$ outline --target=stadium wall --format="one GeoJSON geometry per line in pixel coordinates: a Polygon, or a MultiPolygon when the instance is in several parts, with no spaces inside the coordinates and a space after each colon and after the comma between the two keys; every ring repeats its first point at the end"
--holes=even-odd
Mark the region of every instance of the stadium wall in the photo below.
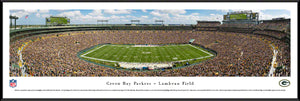
{"type": "Polygon", "coordinates": [[[90,27],[56,27],[38,28],[31,28],[15,30],[11,30],[10,33],[10,42],[14,42],[14,41],[22,38],[31,36],[36,35],[43,34],[56,33],[61,32],[78,31],[83,31],[100,30],[191,30],[194,28],[191,26],[97,26],[93,27],[89,26],[90,27]]]}
{"type": "Polygon", "coordinates": [[[46,28],[31,28],[18,30],[14,30],[10,31],[10,42],[14,42],[16,40],[27,37],[35,35],[45,34],[61,32],[77,31],[81,31],[96,30],[103,30],[112,29],[109,27],[50,27],[46,28]]]}
{"type": "Polygon", "coordinates": [[[222,31],[227,32],[231,32],[244,33],[253,33],[254,29],[250,28],[245,28],[231,27],[219,27],[219,30],[222,31]]]}
{"type": "MultiPolygon", "coordinates": [[[[31,28],[21,29],[11,30],[10,33],[10,42],[14,42],[14,41],[22,38],[29,37],[35,35],[45,34],[54,33],[64,32],[79,31],[83,31],[102,30],[187,30],[206,31],[216,31],[233,32],[242,33],[255,34],[262,35],[275,38],[280,40],[284,40],[287,42],[289,42],[290,38],[289,37],[289,33],[283,32],[279,32],[281,33],[285,33],[286,35],[278,37],[278,36],[261,33],[259,31],[263,30],[262,29],[256,28],[244,28],[234,27],[214,26],[217,24],[213,24],[209,26],[144,26],[146,25],[140,26],[89,26],[85,27],[81,26],[69,26],[53,27],[31,28]]],[[[266,31],[273,31],[274,33],[274,30],[263,29],[266,31]]]]}

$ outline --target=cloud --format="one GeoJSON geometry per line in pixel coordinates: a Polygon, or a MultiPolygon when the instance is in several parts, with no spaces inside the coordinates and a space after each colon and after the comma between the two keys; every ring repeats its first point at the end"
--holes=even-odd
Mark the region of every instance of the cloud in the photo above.
{"type": "Polygon", "coordinates": [[[39,9],[39,13],[49,13],[49,10],[45,9],[39,9]]]}
{"type": "Polygon", "coordinates": [[[157,16],[163,18],[170,18],[169,15],[170,14],[164,13],[159,12],[161,11],[155,10],[149,13],[152,14],[150,15],[157,16]]]}
{"type": "Polygon", "coordinates": [[[30,14],[28,12],[20,11],[16,12],[10,14],[13,16],[16,16],[20,18],[24,16],[30,14]]]}
{"type": "Polygon", "coordinates": [[[197,22],[195,21],[200,19],[200,16],[191,14],[189,15],[178,15],[171,18],[170,18],[168,22],[179,23],[183,23],[181,24],[186,23],[195,23],[197,22]]]}
{"type": "Polygon", "coordinates": [[[82,16],[81,12],[79,11],[68,11],[70,12],[65,12],[58,14],[58,16],[62,16],[71,17],[82,16]]]}
{"type": "Polygon", "coordinates": [[[102,10],[98,9],[96,10],[94,10],[90,13],[88,14],[94,16],[102,15],[102,10]]]}
{"type": "MultiPolygon", "coordinates": [[[[160,17],[161,18],[157,18],[159,19],[165,20],[167,22],[175,22],[171,20],[176,19],[179,21],[183,21],[184,17],[187,17],[183,14],[186,14],[186,11],[182,9],[162,9],[158,10],[155,10],[149,13],[154,16],[160,17]],[[170,15],[173,15],[173,17],[170,17],[170,15]]],[[[193,16],[198,15],[198,13],[193,13],[193,16]]],[[[156,20],[158,19],[155,17],[156,19],[152,19],[154,20],[156,20]]]]}
{"type": "Polygon", "coordinates": [[[22,11],[26,11],[23,9],[11,9],[10,12],[15,12],[22,11]]]}
{"type": "MultiPolygon", "coordinates": [[[[281,17],[290,18],[290,15],[286,14],[281,14],[277,15],[271,14],[265,14],[266,9],[251,9],[252,12],[259,13],[259,20],[271,20],[272,18],[276,18],[281,17]]],[[[248,9],[222,9],[220,10],[227,13],[228,12],[241,11],[250,10],[248,9]]]]}
{"type": "Polygon", "coordinates": [[[40,17],[40,13],[36,13],[36,16],[39,17],[40,17]]]}
{"type": "Polygon", "coordinates": [[[133,16],[128,17],[130,16],[125,16],[128,18],[138,20],[142,20],[143,21],[148,20],[149,17],[147,16],[139,16],[141,17],[133,16]]]}
{"type": "Polygon", "coordinates": [[[145,18],[145,19],[149,17],[147,16],[141,16],[141,18],[145,18]]]}
{"type": "Polygon", "coordinates": [[[161,9],[163,10],[159,10],[159,12],[164,13],[172,14],[173,15],[184,14],[187,12],[183,9],[169,9],[171,10],[167,9],[161,9]]]}
{"type": "Polygon", "coordinates": [[[44,10],[39,9],[37,13],[35,15],[38,17],[44,17],[42,18],[49,17],[51,15],[47,13],[49,13],[49,10],[42,9],[44,10]]]}
{"type": "Polygon", "coordinates": [[[68,10],[70,9],[53,9],[54,11],[63,12],[68,10]]]}
{"type": "Polygon", "coordinates": [[[124,17],[129,18],[133,18],[135,16],[127,15],[124,17]]]}
{"type": "Polygon", "coordinates": [[[25,9],[21,10],[11,10],[12,14],[11,12],[11,15],[16,16],[20,18],[25,17],[23,16],[30,15],[30,16],[34,15],[38,17],[43,17],[47,16],[48,17],[49,10],[45,9],[25,9]]]}
{"type": "Polygon", "coordinates": [[[155,16],[158,16],[168,18],[169,14],[176,16],[177,16],[181,14],[185,14],[187,12],[185,10],[181,9],[161,9],[159,10],[155,10],[149,13],[155,16]]]}
{"type": "Polygon", "coordinates": [[[35,9],[25,9],[25,12],[31,13],[35,13],[39,10],[35,9]]]}
{"type": "Polygon", "coordinates": [[[133,11],[132,10],[118,9],[106,9],[105,8],[104,13],[109,14],[129,14],[133,11]]]}
{"type": "Polygon", "coordinates": [[[201,15],[198,13],[191,13],[191,15],[201,15]]]}
{"type": "Polygon", "coordinates": [[[223,20],[222,16],[223,18],[223,15],[217,14],[211,14],[203,16],[199,16],[201,15],[198,13],[193,13],[189,14],[179,14],[175,16],[171,17],[170,18],[165,20],[166,23],[170,23],[185,24],[196,24],[196,21],[221,21],[223,20]]]}
{"type": "Polygon", "coordinates": [[[260,16],[260,20],[271,20],[273,18],[280,18],[278,17],[290,18],[290,15],[284,14],[278,15],[274,15],[264,14],[260,16]]]}
{"type": "Polygon", "coordinates": [[[259,20],[271,20],[273,18],[277,18],[281,17],[290,18],[291,17],[290,14],[266,14],[265,15],[264,10],[261,10],[257,11],[259,14],[259,20]]]}
{"type": "Polygon", "coordinates": [[[108,18],[113,19],[122,19],[126,17],[122,16],[119,16],[113,15],[108,18]]]}
{"type": "Polygon", "coordinates": [[[37,13],[37,9],[26,9],[22,10],[14,10],[10,11],[13,12],[11,14],[12,16],[16,16],[20,18],[25,16],[28,15],[32,14],[33,13],[37,13]]]}
{"type": "Polygon", "coordinates": [[[218,9],[222,12],[226,12],[225,13],[229,12],[229,9],[218,9]]]}
{"type": "Polygon", "coordinates": [[[65,16],[71,19],[71,23],[74,24],[91,23],[95,23],[93,24],[97,23],[97,20],[102,20],[117,19],[121,19],[126,17],[122,16],[113,16],[115,15],[108,17],[104,17],[102,13],[102,10],[98,9],[93,10],[91,13],[90,13],[83,15],[85,14],[83,14],[79,11],[71,11],[63,12],[57,15],[60,16],[65,16]]]}
{"type": "Polygon", "coordinates": [[[147,12],[147,10],[145,9],[140,10],[143,12],[147,12]]]}
{"type": "Polygon", "coordinates": [[[191,24],[195,24],[197,20],[215,21],[221,21],[222,19],[222,15],[212,14],[205,16],[200,16],[200,14],[199,13],[195,13],[187,14],[188,13],[184,10],[182,9],[178,10],[177,9],[173,10],[155,10],[149,13],[152,15],[157,17],[153,17],[153,20],[161,19],[165,21],[165,23],[183,24],[187,24],[187,23],[191,24]],[[174,16],[169,16],[172,15],[174,16]]]}
{"type": "Polygon", "coordinates": [[[271,20],[272,18],[276,18],[281,17],[290,18],[290,15],[286,14],[278,14],[280,15],[276,14],[267,14],[265,13],[265,9],[253,9],[252,12],[256,12],[259,13],[259,20],[271,20]]]}
{"type": "MultiPolygon", "coordinates": [[[[103,10],[93,10],[92,12],[85,15],[84,15],[79,11],[73,11],[63,12],[57,15],[60,16],[65,16],[70,18],[71,19],[71,23],[74,24],[87,23],[91,24],[92,23],[96,24],[97,22],[97,20],[109,20],[110,23],[114,23],[113,22],[117,23],[121,21],[123,21],[128,17],[130,16],[120,16],[112,15],[108,17],[103,16],[102,11],[103,10]]],[[[117,13],[120,14],[120,13],[121,12],[117,13]]]]}
{"type": "Polygon", "coordinates": [[[52,15],[48,14],[42,14],[41,17],[46,18],[46,17],[50,17],[52,15]]]}
{"type": "MultiPolygon", "coordinates": [[[[85,22],[86,19],[87,21],[91,20],[92,16],[88,15],[84,15],[80,13],[82,12],[78,11],[66,11],[64,12],[63,12],[59,14],[55,15],[57,16],[66,17],[70,18],[71,23],[76,24],[82,23],[85,22]]],[[[43,16],[47,16],[49,15],[45,15],[43,16]]]]}

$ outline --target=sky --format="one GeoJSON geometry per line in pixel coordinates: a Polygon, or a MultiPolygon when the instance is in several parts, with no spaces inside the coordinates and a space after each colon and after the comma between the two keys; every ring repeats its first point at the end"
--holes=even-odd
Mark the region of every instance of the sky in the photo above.
{"type": "MultiPolygon", "coordinates": [[[[45,25],[45,18],[52,16],[62,16],[70,18],[70,24],[97,24],[97,20],[109,20],[108,24],[130,24],[132,20],[140,20],[140,24],[155,24],[154,20],[165,20],[164,24],[196,24],[196,21],[223,21],[223,15],[227,14],[227,12],[240,11],[239,9],[14,9],[10,11],[10,15],[20,17],[17,21],[17,25],[45,25]],[[26,20],[25,16],[29,16],[26,20]]],[[[257,10],[251,10],[259,13],[259,20],[269,20],[273,18],[281,17],[290,18],[290,11],[281,9],[267,9],[257,10]]],[[[101,24],[101,22],[98,23],[101,24]]]]}

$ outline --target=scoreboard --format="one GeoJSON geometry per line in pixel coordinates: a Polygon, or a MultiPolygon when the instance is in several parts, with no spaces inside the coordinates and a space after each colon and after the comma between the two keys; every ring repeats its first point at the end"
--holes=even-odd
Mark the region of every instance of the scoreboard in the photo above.
{"type": "Polygon", "coordinates": [[[46,25],[65,25],[70,24],[70,19],[66,17],[56,17],[50,16],[52,17],[46,18],[46,25]]]}
{"type": "Polygon", "coordinates": [[[227,15],[223,15],[224,20],[258,20],[258,13],[252,13],[252,10],[251,12],[247,11],[243,11],[239,12],[235,12],[229,13],[227,15]]]}
{"type": "Polygon", "coordinates": [[[229,18],[233,20],[239,20],[248,19],[248,18],[247,14],[231,14],[233,15],[229,15],[229,18]]]}

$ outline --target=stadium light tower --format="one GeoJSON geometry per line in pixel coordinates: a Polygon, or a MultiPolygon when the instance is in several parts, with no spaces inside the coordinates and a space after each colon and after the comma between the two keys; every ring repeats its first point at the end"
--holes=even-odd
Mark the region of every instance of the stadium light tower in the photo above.
{"type": "Polygon", "coordinates": [[[164,22],[164,20],[155,20],[155,24],[159,23],[163,24],[164,22]]]}
{"type": "Polygon", "coordinates": [[[140,20],[131,20],[131,24],[135,23],[136,21],[139,25],[140,21],[140,20]]]}
{"type": "Polygon", "coordinates": [[[106,26],[108,24],[108,20],[97,20],[97,26],[99,21],[100,23],[101,21],[102,25],[103,27],[103,23],[106,22],[106,26]]]}
{"type": "Polygon", "coordinates": [[[15,21],[14,20],[15,24],[14,22],[15,26],[15,30],[16,28],[16,21],[18,18],[19,17],[10,15],[9,19],[10,17],[10,22],[11,24],[10,24],[12,28],[13,23],[12,25],[12,20],[13,18],[15,21]]]}

